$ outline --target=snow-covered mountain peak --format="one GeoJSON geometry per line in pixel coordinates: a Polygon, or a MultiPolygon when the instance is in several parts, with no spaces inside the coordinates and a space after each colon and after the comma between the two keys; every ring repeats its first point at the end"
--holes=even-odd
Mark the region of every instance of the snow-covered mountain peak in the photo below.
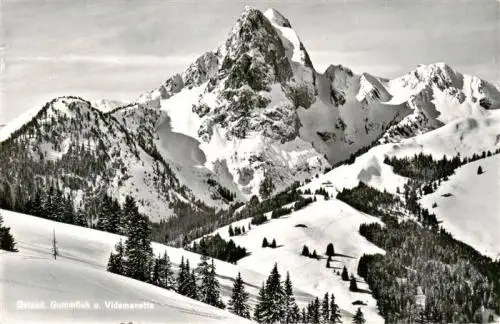
{"type": "Polygon", "coordinates": [[[264,13],[264,15],[268,18],[271,23],[277,25],[281,27],[291,28],[291,25],[288,19],[275,9],[271,8],[268,8],[264,13]]]}
{"type": "Polygon", "coordinates": [[[291,61],[307,67],[313,70],[313,65],[307,52],[304,46],[300,40],[296,32],[292,28],[289,20],[280,13],[274,9],[269,9],[263,14],[270,22],[277,31],[282,41],[285,51],[287,58],[291,61]]]}
{"type": "Polygon", "coordinates": [[[429,84],[434,84],[443,89],[444,88],[449,87],[462,88],[464,80],[463,79],[463,75],[454,71],[451,67],[444,63],[440,62],[441,63],[437,63],[426,65],[420,65],[407,76],[408,80],[411,85],[416,85],[420,83],[429,84]]]}

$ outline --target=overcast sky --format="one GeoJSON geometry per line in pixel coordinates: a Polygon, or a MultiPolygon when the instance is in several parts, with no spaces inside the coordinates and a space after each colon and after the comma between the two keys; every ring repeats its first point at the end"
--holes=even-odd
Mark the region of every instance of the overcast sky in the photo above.
{"type": "Polygon", "coordinates": [[[181,72],[196,56],[221,44],[246,4],[264,10],[272,6],[286,16],[306,47],[317,70],[322,71],[330,64],[342,64],[351,68],[356,72],[366,72],[385,77],[396,77],[423,63],[445,62],[463,73],[473,74],[500,84],[500,2],[484,0],[464,1],[286,1],[228,1],[95,0],[34,0],[28,1],[2,0],[0,21],[2,68],[0,78],[0,123],[5,123],[26,110],[42,106],[45,102],[58,95],[78,95],[90,100],[105,98],[123,100],[133,100],[140,94],[156,87],[172,73],[181,72]]]}

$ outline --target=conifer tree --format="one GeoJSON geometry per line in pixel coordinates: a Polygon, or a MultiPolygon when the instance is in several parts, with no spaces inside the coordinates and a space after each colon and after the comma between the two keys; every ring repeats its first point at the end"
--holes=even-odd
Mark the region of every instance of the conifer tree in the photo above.
{"type": "Polygon", "coordinates": [[[98,215],[97,229],[104,231],[112,232],[111,231],[111,225],[110,218],[112,211],[111,212],[112,206],[112,202],[111,198],[107,195],[105,194],[100,203],[99,209],[97,213],[98,215]]]}
{"type": "Polygon", "coordinates": [[[16,244],[14,239],[10,232],[10,228],[8,227],[4,227],[3,224],[3,218],[1,214],[0,215],[0,249],[13,252],[17,252],[17,248],[16,250],[15,245],[16,244]]]}
{"type": "Polygon", "coordinates": [[[327,322],[329,321],[330,311],[329,306],[330,308],[329,296],[326,292],[322,301],[321,310],[321,315],[324,321],[327,322]]]}
{"type": "Polygon", "coordinates": [[[357,283],[356,280],[353,275],[351,275],[350,282],[349,290],[354,292],[358,291],[357,283]]]}
{"type": "Polygon", "coordinates": [[[120,234],[124,234],[124,235],[128,236],[130,228],[129,228],[132,224],[132,220],[135,216],[135,215],[139,213],[137,207],[136,203],[133,197],[129,196],[126,196],[125,202],[123,206],[121,218],[120,216],[120,234]]]}
{"type": "Polygon", "coordinates": [[[309,257],[310,255],[308,247],[305,245],[304,244],[303,249],[301,255],[309,257]]]}
{"type": "Polygon", "coordinates": [[[210,287],[210,282],[209,284],[210,276],[210,267],[208,263],[209,258],[206,254],[206,250],[202,249],[202,254],[200,258],[200,261],[196,270],[200,279],[201,279],[201,283],[199,289],[199,293],[200,301],[207,303],[210,287]]]}
{"type": "Polygon", "coordinates": [[[184,259],[182,255],[177,278],[177,292],[182,295],[186,295],[187,287],[187,282],[189,274],[189,270],[186,271],[186,265],[184,259]]]}
{"type": "Polygon", "coordinates": [[[193,299],[198,300],[199,300],[198,287],[196,283],[197,279],[196,277],[195,270],[193,269],[188,277],[188,283],[186,296],[193,299]]]}
{"type": "Polygon", "coordinates": [[[199,289],[199,293],[200,301],[219,308],[225,308],[225,306],[221,299],[220,294],[220,286],[216,276],[214,261],[213,258],[210,266],[207,262],[207,257],[202,256],[199,267],[199,272],[201,279],[201,284],[199,289]]]}
{"type": "Polygon", "coordinates": [[[288,271],[284,284],[284,312],[282,322],[287,323],[295,323],[299,320],[297,312],[298,312],[298,307],[295,300],[293,293],[293,287],[290,276],[288,271]]]}
{"type": "Polygon", "coordinates": [[[58,249],[56,237],[55,233],[55,229],[53,229],[52,247],[52,254],[55,260],[56,260],[58,255],[59,255],[59,251],[58,249]]]}
{"type": "Polygon", "coordinates": [[[349,281],[349,277],[348,272],[346,267],[344,265],[341,276],[342,280],[347,281],[349,281]]]}
{"type": "Polygon", "coordinates": [[[311,322],[314,323],[320,323],[320,304],[319,299],[317,296],[314,301],[312,303],[312,317],[311,322]]]}
{"type": "Polygon", "coordinates": [[[268,300],[268,308],[265,310],[264,314],[266,322],[272,323],[277,322],[282,318],[284,309],[284,291],[281,282],[281,276],[278,271],[277,264],[276,262],[267,280],[266,285],[266,296],[268,300]]]}
{"type": "Polygon", "coordinates": [[[318,256],[316,250],[314,250],[311,256],[312,258],[317,259],[318,259],[318,256]]]}
{"type": "Polygon", "coordinates": [[[330,312],[329,323],[339,323],[341,322],[341,318],[340,311],[338,306],[335,302],[335,297],[333,293],[331,294],[330,303],[330,312]]]}
{"type": "Polygon", "coordinates": [[[107,267],[107,271],[117,274],[121,275],[124,274],[124,268],[123,266],[124,262],[123,257],[124,259],[124,248],[122,240],[120,238],[120,240],[115,246],[116,253],[112,252],[109,258],[107,267]]]}
{"type": "Polygon", "coordinates": [[[16,243],[11,233],[10,232],[10,228],[8,227],[0,227],[0,249],[12,252],[16,252],[18,251],[15,247],[16,243]]]}
{"type": "Polygon", "coordinates": [[[159,255],[155,260],[152,278],[152,283],[160,287],[167,289],[173,289],[175,285],[174,273],[172,268],[172,264],[168,256],[166,250],[162,256],[159,255]]]}
{"type": "Polygon", "coordinates": [[[262,243],[262,247],[265,248],[269,246],[269,244],[266,237],[265,236],[262,243]]]}
{"type": "Polygon", "coordinates": [[[297,304],[295,304],[293,309],[292,311],[292,315],[291,317],[293,321],[292,323],[299,323],[301,319],[301,312],[297,304]]]}
{"type": "Polygon", "coordinates": [[[150,283],[156,285],[156,286],[160,286],[159,283],[159,278],[160,258],[160,254],[158,257],[154,259],[153,265],[152,269],[153,268],[151,276],[150,283]]]}
{"type": "Polygon", "coordinates": [[[262,283],[257,300],[257,304],[255,305],[253,317],[254,320],[259,323],[264,323],[265,319],[264,315],[266,307],[267,309],[268,307],[268,300],[266,295],[266,291],[264,283],[262,283]]]}
{"type": "Polygon", "coordinates": [[[229,311],[241,317],[250,319],[250,307],[248,304],[249,294],[245,290],[244,283],[241,276],[240,272],[237,276],[233,286],[231,298],[229,301],[229,311]]]}
{"type": "Polygon", "coordinates": [[[135,207],[135,211],[128,216],[128,237],[125,243],[125,250],[124,254],[125,258],[125,274],[132,278],[143,281],[148,281],[150,277],[152,263],[153,261],[153,253],[150,240],[151,230],[149,220],[145,215],[140,214],[135,207]]]}
{"type": "Polygon", "coordinates": [[[277,246],[276,240],[273,238],[273,240],[270,246],[272,248],[276,248],[277,246]]]}
{"type": "Polygon", "coordinates": [[[327,245],[326,254],[327,256],[332,257],[335,255],[334,247],[332,243],[330,243],[327,245]]]}
{"type": "Polygon", "coordinates": [[[361,308],[358,308],[354,317],[353,318],[353,323],[356,324],[363,324],[367,321],[364,318],[364,316],[361,310],[361,308]]]}
{"type": "Polygon", "coordinates": [[[229,225],[229,230],[228,228],[229,236],[231,237],[235,235],[232,225],[229,225]]]}

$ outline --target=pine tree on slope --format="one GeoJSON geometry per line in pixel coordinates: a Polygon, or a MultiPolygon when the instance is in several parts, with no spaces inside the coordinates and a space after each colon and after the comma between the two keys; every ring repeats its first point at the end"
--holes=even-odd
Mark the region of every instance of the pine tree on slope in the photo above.
{"type": "Polygon", "coordinates": [[[16,250],[15,245],[16,244],[14,239],[10,232],[10,228],[8,227],[4,227],[3,224],[3,218],[1,214],[0,215],[0,249],[13,252],[17,252],[17,248],[16,250]]]}
{"type": "Polygon", "coordinates": [[[112,252],[109,258],[107,267],[107,271],[117,274],[122,275],[124,274],[124,248],[122,240],[120,238],[120,240],[115,246],[116,253],[112,252]]]}
{"type": "Polygon", "coordinates": [[[186,272],[186,266],[183,255],[181,258],[181,262],[179,268],[177,279],[177,292],[182,295],[186,295],[186,290],[187,280],[190,272],[186,272]]]}
{"type": "Polygon", "coordinates": [[[216,274],[215,269],[214,260],[212,259],[211,265],[206,268],[207,269],[200,272],[202,277],[201,279],[200,292],[200,301],[219,308],[225,308],[225,306],[221,299],[220,294],[220,286],[218,281],[216,278],[216,274]]]}
{"type": "Polygon", "coordinates": [[[150,240],[151,232],[150,224],[147,216],[141,215],[137,210],[129,215],[129,230],[128,237],[125,243],[125,275],[134,279],[144,281],[148,281],[150,277],[150,271],[153,260],[153,253],[150,240]]]}
{"type": "Polygon", "coordinates": [[[200,261],[196,270],[198,276],[201,280],[201,283],[199,287],[199,295],[200,301],[206,303],[209,298],[210,290],[211,289],[210,284],[210,267],[208,263],[208,259],[209,259],[204,250],[203,249],[200,261]]]}
{"type": "Polygon", "coordinates": [[[188,277],[188,281],[187,292],[186,296],[193,299],[198,300],[199,300],[198,286],[197,286],[196,282],[197,280],[195,270],[193,269],[188,277]]]}
{"type": "Polygon", "coordinates": [[[264,315],[266,323],[272,323],[279,322],[282,317],[283,319],[284,305],[284,292],[283,288],[281,284],[281,276],[278,271],[276,262],[267,280],[266,285],[266,295],[268,302],[268,307],[264,311],[264,315]]]}
{"type": "Polygon", "coordinates": [[[319,299],[317,296],[312,304],[312,323],[320,323],[320,304],[319,299]]]}
{"type": "Polygon", "coordinates": [[[357,283],[356,280],[353,275],[351,275],[350,282],[349,290],[354,292],[358,291],[357,283]]]}
{"type": "Polygon", "coordinates": [[[349,281],[349,277],[348,272],[346,267],[344,265],[341,276],[342,280],[347,281],[349,281]]]}
{"type": "Polygon", "coordinates": [[[321,315],[324,322],[328,322],[329,321],[330,311],[329,306],[330,308],[329,297],[328,293],[325,293],[324,297],[322,301],[321,310],[321,315]]]}
{"type": "Polygon", "coordinates": [[[250,307],[248,303],[249,294],[245,290],[244,283],[241,276],[240,272],[237,276],[233,286],[231,298],[229,301],[229,311],[241,317],[250,319],[250,307]]]}
{"type": "Polygon", "coordinates": [[[265,322],[264,313],[266,308],[268,308],[268,300],[266,295],[266,291],[264,283],[262,283],[257,300],[257,304],[255,305],[253,317],[254,320],[259,323],[263,323],[265,322]]]}
{"type": "Polygon", "coordinates": [[[152,280],[151,280],[153,284],[166,289],[171,289],[175,286],[174,273],[172,269],[172,265],[170,259],[165,251],[163,256],[155,259],[153,271],[152,280]]]}
{"type": "Polygon", "coordinates": [[[361,310],[361,308],[358,308],[354,317],[353,318],[353,323],[356,324],[363,324],[367,321],[364,318],[364,316],[361,310]]]}
{"type": "Polygon", "coordinates": [[[295,300],[293,293],[293,287],[290,276],[288,271],[284,284],[284,313],[283,317],[282,322],[287,323],[295,323],[299,320],[297,312],[298,311],[298,307],[295,300]]]}
{"type": "Polygon", "coordinates": [[[330,303],[330,312],[329,323],[339,323],[341,322],[341,318],[340,311],[338,306],[335,302],[335,297],[333,293],[331,294],[330,303]]]}
{"type": "Polygon", "coordinates": [[[332,243],[329,243],[326,250],[326,255],[328,256],[332,256],[332,258],[335,254],[334,249],[334,247],[332,243]]]}

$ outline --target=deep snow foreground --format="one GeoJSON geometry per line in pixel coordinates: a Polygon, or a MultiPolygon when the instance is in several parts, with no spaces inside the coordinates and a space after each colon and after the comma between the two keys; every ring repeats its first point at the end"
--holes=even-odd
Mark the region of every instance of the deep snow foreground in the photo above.
{"type": "Polygon", "coordinates": [[[3,252],[0,256],[2,266],[0,271],[2,308],[0,319],[2,323],[135,323],[175,323],[248,322],[229,313],[158,287],[117,275],[76,262],[63,259],[54,260],[47,256],[37,256],[28,252],[13,253],[3,252]]]}
{"type": "MultiPolygon", "coordinates": [[[[138,281],[108,273],[105,270],[109,254],[121,237],[117,235],[3,210],[0,210],[6,226],[11,227],[11,231],[17,243],[18,253],[0,253],[1,271],[0,275],[2,304],[4,308],[1,313],[10,322],[24,323],[31,321],[48,320],[54,315],[59,322],[65,323],[69,321],[96,322],[110,321],[115,323],[132,321],[161,322],[179,322],[202,323],[213,321],[237,322],[241,319],[233,316],[229,313],[189,299],[169,291],[138,281]],[[51,300],[63,301],[84,300],[96,302],[104,308],[106,300],[126,302],[149,302],[154,304],[154,309],[144,313],[137,311],[124,314],[120,311],[103,309],[102,312],[88,311],[63,312],[59,311],[52,313],[47,311],[34,313],[16,311],[16,300],[34,301],[45,300],[48,307],[51,300]],[[55,262],[51,254],[51,242],[55,230],[60,255],[55,262]]],[[[265,281],[272,267],[257,271],[250,267],[241,267],[221,261],[215,260],[216,269],[223,299],[226,304],[230,296],[234,279],[239,271],[246,284],[246,289],[250,294],[250,304],[255,303],[261,283],[265,281]]],[[[191,266],[195,267],[199,261],[199,255],[191,252],[154,243],[153,247],[155,254],[162,254],[166,250],[176,269],[179,264],[182,256],[190,261],[191,266]]],[[[313,296],[300,286],[293,291],[299,303],[303,305],[312,300],[313,296]]]]}
{"type": "MultiPolygon", "coordinates": [[[[30,216],[1,210],[6,226],[10,226],[17,243],[18,253],[0,252],[0,294],[2,309],[0,313],[0,323],[69,323],[118,323],[122,322],[161,323],[167,322],[172,323],[242,322],[246,321],[227,312],[193,300],[164,289],[125,277],[109,273],[104,269],[113,245],[121,238],[116,235],[54,222],[30,216]],[[60,256],[54,261],[51,255],[52,230],[55,230],[60,256]],[[73,309],[60,309],[64,302],[74,302],[73,309]],[[117,309],[131,304],[135,309],[131,310],[117,309]],[[32,310],[44,306],[39,303],[44,302],[45,309],[32,310]]],[[[197,256],[186,252],[167,249],[174,263],[179,264],[181,254],[188,258],[194,266],[198,261],[197,256]]],[[[230,278],[222,282],[226,297],[230,289],[230,278]]],[[[237,271],[221,271],[224,267],[217,262],[219,272],[233,276],[237,271]]],[[[165,248],[155,244],[155,252],[159,253],[165,248]]]]}

